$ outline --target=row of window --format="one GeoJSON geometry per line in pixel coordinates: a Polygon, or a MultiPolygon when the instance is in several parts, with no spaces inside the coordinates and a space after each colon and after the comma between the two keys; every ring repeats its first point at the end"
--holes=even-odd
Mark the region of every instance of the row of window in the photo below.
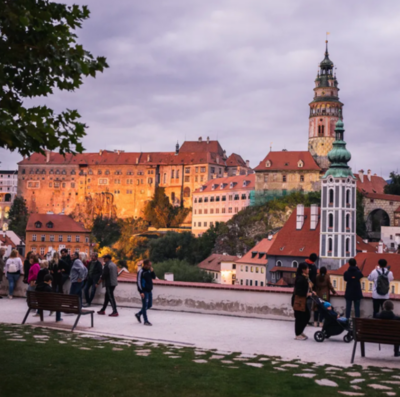
{"type": "MultiPolygon", "coordinates": [[[[199,173],[200,170],[200,173],[205,173],[206,171],[206,167],[194,167],[194,169],[195,173],[199,173]]],[[[192,168],[188,167],[185,167],[185,174],[189,174],[190,173],[192,168]]],[[[211,167],[211,173],[215,173],[215,167],[211,167]]],[[[219,173],[222,173],[222,168],[220,168],[219,171],[219,173]]],[[[177,172],[179,172],[178,170],[177,172]]],[[[173,170],[172,171],[173,173],[173,170]]]]}
{"type": "MultiPolygon", "coordinates": [[[[55,235],[50,235],[48,241],[53,242],[55,241],[55,235]]],[[[46,240],[46,235],[41,235],[40,237],[40,241],[43,242],[47,241],[46,240]]],[[[34,242],[38,241],[37,239],[37,235],[33,233],[32,237],[32,241],[34,242]]],[[[75,242],[80,242],[81,240],[81,236],[77,235],[75,237],[75,242]]],[[[71,242],[72,240],[72,235],[67,235],[67,242],[71,242]]],[[[58,237],[58,241],[61,242],[63,242],[63,235],[59,235],[58,237]]],[[[85,242],[88,243],[89,243],[89,237],[85,237],[85,242]]]]}
{"type": "MultiPolygon", "coordinates": [[[[247,280],[240,279],[240,285],[253,286],[253,280],[251,280],[245,279],[247,280]]],[[[263,287],[264,286],[264,282],[262,281],[258,282],[258,280],[254,280],[254,286],[259,286],[263,287]]]]}
{"type": "MultiPolygon", "coordinates": [[[[49,174],[62,175],[76,175],[77,173],[73,168],[69,173],[64,169],[61,170],[57,169],[56,170],[50,169],[49,174]]],[[[29,174],[42,174],[42,175],[46,174],[46,170],[42,169],[42,170],[38,169],[34,170],[35,169],[30,169],[29,174]]],[[[79,172],[79,175],[93,175],[95,174],[91,168],[86,173],[82,168],[79,172]]],[[[123,172],[121,170],[117,170],[112,174],[117,175],[123,175],[123,172]]],[[[153,170],[147,170],[147,175],[154,175],[155,171],[153,170]]],[[[136,172],[136,175],[144,175],[145,171],[141,170],[136,172]]],[[[135,172],[131,171],[127,171],[125,175],[135,175],[135,172]]],[[[105,170],[104,175],[111,175],[110,170],[105,170]]],[[[97,175],[101,175],[103,174],[103,170],[97,170],[97,175]]],[[[26,174],[26,169],[22,169],[22,174],[26,174]]]]}
{"type": "MultiPolygon", "coordinates": [[[[219,214],[220,212],[220,208],[212,208],[208,210],[207,208],[205,209],[195,209],[194,211],[194,215],[203,215],[201,214],[207,215],[208,213],[211,214],[219,214]]],[[[228,207],[228,209],[227,213],[231,214],[233,214],[233,209],[235,214],[239,212],[239,207],[235,207],[234,209],[232,207],[228,207]]],[[[224,214],[226,213],[226,208],[224,207],[222,208],[221,209],[221,213],[224,214]]],[[[242,209],[246,208],[247,207],[242,207],[242,209]]]]}
{"type": "MultiPolygon", "coordinates": [[[[305,182],[305,176],[303,175],[298,176],[297,174],[292,174],[288,175],[284,174],[283,176],[282,174],[282,182],[288,182],[290,181],[295,182],[299,181],[301,182],[305,182]]],[[[278,174],[274,173],[272,176],[268,174],[264,174],[264,181],[265,183],[278,181],[278,174]]],[[[312,176],[310,174],[310,180],[312,180],[312,176]]]]}
{"type": "Polygon", "coordinates": [[[249,272],[254,273],[252,272],[264,274],[265,270],[265,268],[261,266],[262,267],[256,266],[247,266],[241,265],[241,271],[244,272],[249,272]]]}
{"type": "Polygon", "coordinates": [[[228,196],[228,201],[239,200],[244,200],[248,198],[250,199],[250,192],[248,195],[245,193],[232,195],[225,196],[227,195],[219,196],[214,196],[198,197],[200,198],[195,197],[194,199],[194,203],[202,203],[226,201],[228,196]]]}
{"type": "MultiPolygon", "coordinates": [[[[208,227],[208,222],[194,222],[194,227],[208,227]]],[[[209,226],[211,227],[214,226],[214,222],[210,221],[212,222],[209,222],[209,226]]]]}
{"type": "MultiPolygon", "coordinates": [[[[39,250],[39,254],[41,255],[45,255],[46,253],[46,247],[40,247],[39,250]]],[[[37,249],[36,247],[32,247],[31,249],[32,253],[36,254],[37,253],[37,249]]],[[[84,251],[87,255],[89,253],[89,249],[87,248],[86,247],[84,251]]],[[[72,250],[69,248],[67,248],[68,252],[68,254],[71,254],[72,250]]],[[[76,252],[81,252],[79,248],[77,248],[73,251],[76,252]]]]}
{"type": "MultiPolygon", "coordinates": [[[[328,216],[328,227],[329,229],[333,229],[334,225],[334,217],[333,213],[329,213],[328,216]]],[[[347,229],[349,230],[351,227],[351,214],[346,214],[345,218],[345,222],[346,228],[347,229]]]]}
{"type": "MultiPolygon", "coordinates": [[[[347,189],[346,191],[345,202],[347,207],[349,207],[351,203],[351,193],[350,189],[347,189]]],[[[334,189],[329,189],[329,206],[333,206],[334,204],[334,195],[335,197],[334,189]]]]}

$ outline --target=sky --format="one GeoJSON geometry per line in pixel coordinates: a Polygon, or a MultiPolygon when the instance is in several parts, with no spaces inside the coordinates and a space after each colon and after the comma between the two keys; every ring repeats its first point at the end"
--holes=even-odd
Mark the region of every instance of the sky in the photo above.
{"type": "MultiPolygon", "coordinates": [[[[113,0],[67,0],[68,4],[88,5],[92,15],[77,32],[81,44],[96,56],[106,56],[110,68],[95,78],[88,78],[80,89],[72,93],[56,92],[42,102],[58,111],[77,108],[83,120],[89,127],[82,143],[87,151],[122,149],[126,151],[174,151],[176,142],[202,138],[218,139],[227,153],[237,152],[255,168],[270,150],[307,150],[309,105],[313,97],[314,82],[320,61],[324,58],[326,32],[329,32],[329,54],[337,69],[340,99],[344,104],[345,139],[352,156],[353,172],[363,169],[387,177],[390,172],[399,168],[400,75],[400,2],[396,0],[377,1],[373,0],[333,1],[311,0],[212,0],[113,0]]],[[[0,149],[1,169],[15,169],[21,155],[0,149]]]]}

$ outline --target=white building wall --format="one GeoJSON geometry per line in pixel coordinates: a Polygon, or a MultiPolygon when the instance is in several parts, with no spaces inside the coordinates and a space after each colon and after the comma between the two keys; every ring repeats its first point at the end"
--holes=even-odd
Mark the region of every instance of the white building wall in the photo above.
{"type": "Polygon", "coordinates": [[[392,251],[397,250],[400,244],[400,227],[381,227],[381,238],[382,242],[386,245],[389,250],[392,251]]]}

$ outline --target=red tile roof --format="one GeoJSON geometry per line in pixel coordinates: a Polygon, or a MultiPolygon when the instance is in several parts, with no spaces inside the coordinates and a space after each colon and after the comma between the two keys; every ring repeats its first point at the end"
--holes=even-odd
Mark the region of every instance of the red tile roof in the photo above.
{"type": "Polygon", "coordinates": [[[365,251],[370,252],[376,252],[376,247],[372,245],[370,244],[372,243],[365,243],[362,238],[356,235],[356,251],[359,252],[365,251]]]}
{"type": "Polygon", "coordinates": [[[321,169],[316,162],[309,151],[285,151],[275,152],[271,151],[265,158],[255,169],[257,171],[275,171],[294,170],[298,171],[305,170],[310,170],[321,171],[321,169]],[[270,161],[271,165],[270,167],[265,166],[267,161],[270,161]],[[303,166],[299,168],[299,163],[301,161],[303,162],[303,166]]]}
{"type": "Polygon", "coordinates": [[[219,272],[221,271],[221,262],[233,262],[237,261],[238,258],[235,256],[220,254],[213,254],[198,264],[197,266],[202,269],[210,271],[219,272]]]}
{"type": "Polygon", "coordinates": [[[239,166],[246,167],[246,163],[240,155],[233,153],[228,157],[228,158],[226,161],[227,166],[239,166]]]}
{"type": "Polygon", "coordinates": [[[377,199],[389,201],[393,201],[400,202],[400,196],[398,195],[381,194],[375,193],[369,193],[365,194],[365,197],[373,199],[377,199]]]}
{"type": "Polygon", "coordinates": [[[255,189],[255,174],[250,174],[248,175],[243,175],[227,177],[219,178],[214,179],[210,180],[203,185],[202,189],[196,189],[193,193],[207,193],[214,192],[216,193],[224,191],[229,191],[248,190],[250,191],[255,189]],[[230,183],[234,183],[233,188],[230,188],[230,183]],[[223,189],[220,188],[221,184],[223,184],[223,189]],[[247,186],[243,186],[245,181],[247,186]],[[214,190],[211,188],[215,186],[214,190]]]}
{"type": "MultiPolygon", "coordinates": [[[[355,258],[358,266],[365,277],[366,277],[378,266],[378,262],[381,258],[387,260],[388,266],[390,266],[390,269],[393,273],[395,281],[400,281],[400,254],[391,254],[383,253],[385,254],[377,253],[358,253],[355,258]]],[[[343,275],[346,270],[348,269],[348,265],[345,265],[340,268],[336,270],[330,272],[330,274],[337,275],[343,275]]]]}
{"type": "Polygon", "coordinates": [[[222,157],[224,154],[224,152],[221,146],[218,141],[211,141],[203,140],[201,141],[185,141],[182,145],[179,151],[181,153],[187,152],[194,153],[212,152],[217,154],[222,157]]]}
{"type": "Polygon", "coordinates": [[[270,271],[271,272],[279,272],[277,271],[288,272],[294,273],[298,270],[296,269],[298,268],[290,267],[274,266],[270,271]]]}
{"type": "Polygon", "coordinates": [[[269,250],[274,242],[276,238],[277,234],[273,235],[271,241],[267,238],[262,240],[254,247],[240,259],[236,263],[243,264],[266,265],[268,262],[268,258],[267,260],[269,250]],[[260,253],[264,254],[260,259],[260,253]],[[254,257],[254,252],[256,254],[254,257]]]}
{"type": "Polygon", "coordinates": [[[15,244],[7,235],[3,237],[2,233],[1,235],[0,233],[0,240],[1,244],[0,248],[2,247],[4,248],[10,246],[13,248],[17,247],[16,246],[15,244]]]}
{"type": "Polygon", "coordinates": [[[360,174],[354,174],[357,179],[357,189],[362,193],[373,193],[384,194],[384,188],[387,184],[387,182],[381,177],[376,175],[372,175],[370,176],[371,180],[368,179],[368,175],[364,174],[363,181],[361,183],[360,174]]]}
{"type": "Polygon", "coordinates": [[[83,225],[77,222],[70,217],[66,215],[46,214],[31,214],[27,224],[26,231],[51,232],[59,232],[90,233],[90,230],[85,229],[83,225]],[[42,228],[35,228],[35,223],[39,221],[42,223],[42,228]],[[53,227],[49,228],[46,226],[48,222],[53,222],[53,227]]]}
{"type": "Polygon", "coordinates": [[[278,286],[289,286],[287,282],[282,278],[281,278],[273,285],[278,286]]]}

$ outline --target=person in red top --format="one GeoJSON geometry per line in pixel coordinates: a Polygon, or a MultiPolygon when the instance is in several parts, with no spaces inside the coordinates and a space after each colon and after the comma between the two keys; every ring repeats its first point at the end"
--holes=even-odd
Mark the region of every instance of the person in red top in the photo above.
{"type": "Polygon", "coordinates": [[[35,291],[37,277],[40,270],[40,267],[38,257],[34,254],[32,254],[30,258],[31,266],[29,270],[28,279],[27,278],[28,284],[28,291],[35,291]]]}

